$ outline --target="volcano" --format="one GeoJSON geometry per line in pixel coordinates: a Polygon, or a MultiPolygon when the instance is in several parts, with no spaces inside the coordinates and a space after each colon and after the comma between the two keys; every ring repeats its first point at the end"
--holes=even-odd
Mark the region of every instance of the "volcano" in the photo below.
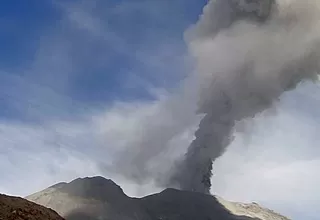
{"type": "Polygon", "coordinates": [[[25,198],[31,201],[52,209],[68,220],[152,220],[250,220],[289,220],[287,218],[267,209],[262,208],[257,203],[247,204],[228,202],[220,198],[210,195],[194,192],[184,191],[173,189],[166,189],[159,193],[140,198],[134,198],[128,197],[118,185],[111,180],[100,177],[90,177],[77,179],[68,183],[59,183],[44,190],[31,195],[25,198]]]}

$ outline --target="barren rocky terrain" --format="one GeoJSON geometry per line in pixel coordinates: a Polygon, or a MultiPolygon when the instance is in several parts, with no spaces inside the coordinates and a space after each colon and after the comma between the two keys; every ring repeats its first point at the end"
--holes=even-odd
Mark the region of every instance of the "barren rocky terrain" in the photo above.
{"type": "Polygon", "coordinates": [[[173,189],[167,189],[157,194],[141,198],[132,198],[125,195],[121,188],[112,181],[101,177],[77,179],[69,183],[60,183],[35,194],[28,196],[27,199],[34,202],[53,209],[68,220],[289,220],[287,218],[267,209],[261,207],[257,204],[252,204],[232,203],[216,197],[193,192],[181,191],[173,189]]]}
{"type": "Polygon", "coordinates": [[[0,220],[64,220],[64,218],[60,217],[56,212],[50,209],[18,197],[7,196],[5,195],[0,195],[0,220]]]}

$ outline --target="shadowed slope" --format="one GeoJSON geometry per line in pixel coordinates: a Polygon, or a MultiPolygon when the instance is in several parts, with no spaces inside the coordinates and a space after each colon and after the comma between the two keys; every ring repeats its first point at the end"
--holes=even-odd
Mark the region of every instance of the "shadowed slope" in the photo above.
{"type": "Polygon", "coordinates": [[[146,210],[151,217],[151,219],[159,219],[182,220],[192,220],[196,219],[211,220],[253,220],[254,218],[243,216],[236,216],[232,214],[223,206],[222,206],[214,196],[207,195],[199,193],[185,191],[181,191],[173,189],[167,189],[160,193],[145,197],[139,200],[139,201],[146,210]]]}
{"type": "Polygon", "coordinates": [[[174,190],[176,189],[167,189],[157,194],[141,198],[131,198],[125,195],[121,188],[112,181],[101,177],[94,177],[90,178],[80,178],[68,183],[60,183],[27,197],[28,199],[37,203],[53,209],[68,220],[154,220],[158,219],[165,220],[254,220],[283,220],[278,216],[271,213],[272,218],[267,219],[236,215],[233,214],[213,196],[193,192],[174,190]]]}

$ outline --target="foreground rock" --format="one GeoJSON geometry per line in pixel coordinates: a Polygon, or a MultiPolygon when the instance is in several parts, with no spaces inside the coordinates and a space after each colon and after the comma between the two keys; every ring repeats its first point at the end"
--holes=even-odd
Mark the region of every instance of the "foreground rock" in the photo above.
{"type": "Polygon", "coordinates": [[[59,216],[56,212],[52,210],[39,205],[21,198],[8,196],[0,194],[0,220],[64,220],[63,218],[59,216]]]}
{"type": "Polygon", "coordinates": [[[120,187],[110,180],[100,177],[77,179],[69,183],[60,183],[27,197],[27,199],[34,202],[53,209],[68,220],[286,220],[288,219],[269,210],[259,207],[259,213],[255,215],[251,212],[245,211],[241,212],[239,207],[235,212],[235,208],[228,210],[232,206],[226,203],[222,204],[216,197],[198,193],[182,191],[171,189],[164,190],[163,192],[142,198],[131,198],[125,195],[120,187]]]}

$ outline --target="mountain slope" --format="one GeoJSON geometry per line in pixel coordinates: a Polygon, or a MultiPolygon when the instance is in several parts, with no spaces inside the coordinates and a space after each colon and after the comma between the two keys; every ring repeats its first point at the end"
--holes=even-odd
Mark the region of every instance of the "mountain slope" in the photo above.
{"type": "Polygon", "coordinates": [[[232,214],[224,207],[219,203],[215,197],[198,193],[183,191],[172,189],[167,189],[163,191],[163,192],[149,196],[139,199],[139,201],[149,214],[151,217],[151,219],[159,219],[182,220],[210,220],[233,220],[237,219],[242,220],[250,220],[255,219],[244,216],[236,216],[232,214]]]}
{"type": "Polygon", "coordinates": [[[28,196],[27,199],[34,202],[56,210],[59,214],[69,220],[166,220],[288,220],[286,218],[263,208],[256,216],[247,211],[237,212],[232,213],[227,209],[231,205],[222,204],[216,197],[192,192],[182,191],[171,189],[167,189],[160,193],[141,198],[131,198],[124,194],[120,187],[110,180],[100,177],[77,179],[69,183],[60,183],[35,194],[28,196]]]}
{"type": "Polygon", "coordinates": [[[63,220],[63,218],[58,215],[55,211],[49,209],[34,203],[18,197],[15,197],[3,195],[0,194],[0,220],[63,220]]]}
{"type": "Polygon", "coordinates": [[[231,202],[227,201],[219,197],[216,197],[219,202],[233,214],[236,215],[242,215],[263,220],[274,220],[272,219],[279,220],[289,220],[288,218],[281,215],[269,209],[263,208],[256,203],[246,204],[247,203],[231,202]]]}

